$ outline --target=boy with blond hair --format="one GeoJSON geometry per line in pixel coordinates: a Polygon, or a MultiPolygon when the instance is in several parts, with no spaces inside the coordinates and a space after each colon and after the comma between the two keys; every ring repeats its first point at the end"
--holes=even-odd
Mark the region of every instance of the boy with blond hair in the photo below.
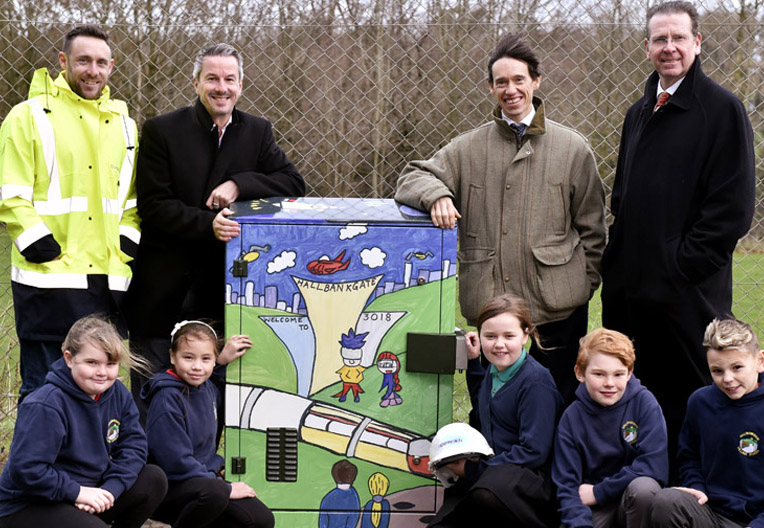
{"type": "Polygon", "coordinates": [[[760,349],[758,340],[750,325],[736,319],[714,320],[706,328],[703,344],[713,383],[694,392],[688,401],[686,418],[679,437],[678,462],[682,487],[662,490],[655,498],[651,511],[651,523],[658,528],[687,526],[740,527],[764,528],[764,456],[759,447],[764,431],[764,390],[761,386],[761,374],[764,370],[764,353],[760,349]]]}
{"type": "Polygon", "coordinates": [[[651,500],[668,479],[667,439],[665,422],[661,409],[654,396],[632,375],[635,359],[634,346],[626,336],[618,332],[601,328],[589,333],[581,339],[575,370],[576,377],[581,382],[576,392],[577,399],[563,414],[556,435],[552,477],[557,487],[562,524],[565,528],[624,526],[630,528],[646,527],[651,500]]]}

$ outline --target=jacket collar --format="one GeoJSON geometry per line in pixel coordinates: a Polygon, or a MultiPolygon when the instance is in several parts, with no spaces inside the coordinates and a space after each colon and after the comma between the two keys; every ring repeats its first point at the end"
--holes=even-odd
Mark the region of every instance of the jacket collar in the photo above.
{"type": "MultiPolygon", "coordinates": [[[[690,108],[691,103],[694,96],[694,90],[698,79],[706,75],[702,72],[700,57],[697,55],[693,64],[676,92],[672,95],[667,104],[686,110],[690,108]]],[[[645,89],[643,108],[649,108],[651,112],[656,103],[659,78],[658,72],[654,71],[648,78],[645,89]]]]}
{"type": "MultiPolygon", "coordinates": [[[[211,130],[214,124],[212,119],[207,110],[203,105],[198,97],[197,98],[193,107],[193,113],[197,122],[206,130],[211,130]]],[[[236,124],[240,121],[239,111],[234,107],[232,115],[232,120],[229,126],[236,124]]]]}
{"type": "MultiPolygon", "coordinates": [[[[126,116],[128,115],[128,110],[125,102],[117,99],[110,99],[110,86],[105,86],[101,95],[98,99],[92,101],[83,99],[78,95],[72,91],[63,73],[59,74],[52,82],[47,68],[40,68],[34,72],[30,86],[28,98],[31,99],[38,96],[59,97],[64,97],[73,101],[86,104],[91,103],[95,104],[103,110],[126,116]]],[[[49,101],[45,100],[42,104],[49,110],[49,101]]]]}
{"type": "MultiPolygon", "coordinates": [[[[545,119],[543,101],[539,98],[534,96],[532,103],[536,111],[536,113],[530,125],[523,136],[524,141],[527,136],[535,136],[545,134],[545,119]]],[[[511,140],[516,140],[516,133],[510,128],[508,123],[502,118],[502,110],[500,105],[496,105],[492,113],[492,117],[498,128],[500,135],[506,139],[511,140]]]]}

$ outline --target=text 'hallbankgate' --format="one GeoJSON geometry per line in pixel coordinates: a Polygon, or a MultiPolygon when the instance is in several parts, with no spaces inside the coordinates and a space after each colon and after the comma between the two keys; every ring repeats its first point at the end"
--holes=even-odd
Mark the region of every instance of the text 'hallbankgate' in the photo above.
{"type": "Polygon", "coordinates": [[[373,288],[375,284],[374,279],[365,279],[357,281],[344,283],[322,283],[296,278],[294,280],[298,288],[312,289],[327,292],[344,292],[357,291],[368,288],[373,288]]]}

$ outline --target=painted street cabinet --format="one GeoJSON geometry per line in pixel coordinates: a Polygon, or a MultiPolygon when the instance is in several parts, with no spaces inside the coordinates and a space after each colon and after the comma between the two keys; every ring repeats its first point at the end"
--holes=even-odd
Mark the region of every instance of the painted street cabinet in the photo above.
{"type": "Polygon", "coordinates": [[[437,229],[426,215],[388,199],[282,198],[236,203],[234,218],[242,225],[241,235],[228,244],[226,258],[226,335],[250,334],[254,348],[228,367],[225,412],[226,478],[248,482],[275,514],[277,528],[358,527],[364,528],[423,527],[435,512],[442,490],[427,470],[430,439],[440,426],[452,422],[453,345],[438,345],[439,334],[453,334],[456,284],[456,231],[437,229]]]}

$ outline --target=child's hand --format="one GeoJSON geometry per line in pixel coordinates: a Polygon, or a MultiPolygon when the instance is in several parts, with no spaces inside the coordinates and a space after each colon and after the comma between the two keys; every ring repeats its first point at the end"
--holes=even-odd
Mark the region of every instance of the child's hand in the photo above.
{"type": "Polygon", "coordinates": [[[75,501],[75,506],[80,509],[89,513],[102,513],[111,508],[114,503],[114,497],[109,491],[99,488],[81,486],[80,491],[75,501]]]}
{"type": "Polygon", "coordinates": [[[252,497],[257,497],[256,493],[250,486],[243,482],[231,482],[232,489],[231,490],[230,499],[238,499],[252,497]]]}
{"type": "Polygon", "coordinates": [[[246,353],[252,346],[252,342],[248,335],[234,335],[227,341],[223,349],[218,356],[217,363],[221,365],[225,365],[233,361],[246,353]]]}
{"type": "Polygon", "coordinates": [[[79,509],[86,512],[86,513],[95,514],[96,512],[92,507],[84,504],[78,503],[75,502],[75,506],[79,509]]]}
{"type": "Polygon", "coordinates": [[[684,487],[673,487],[675,489],[688,493],[697,498],[699,506],[705,504],[708,500],[707,496],[704,492],[692,488],[684,487]]]}
{"type": "Polygon", "coordinates": [[[596,499],[593,492],[593,485],[589,484],[581,484],[579,487],[579,496],[582,503],[587,506],[592,506],[597,504],[596,499]]]}
{"type": "Polygon", "coordinates": [[[477,359],[480,355],[480,341],[479,336],[477,332],[472,331],[465,334],[465,343],[467,347],[468,351],[468,359],[477,359]]]}

